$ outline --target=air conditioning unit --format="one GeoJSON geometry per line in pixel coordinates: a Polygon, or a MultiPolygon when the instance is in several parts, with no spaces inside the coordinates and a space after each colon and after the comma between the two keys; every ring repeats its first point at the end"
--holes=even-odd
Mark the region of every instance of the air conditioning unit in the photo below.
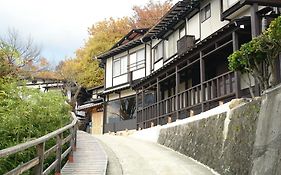
{"type": "Polygon", "coordinates": [[[179,56],[185,53],[191,48],[194,46],[195,42],[195,36],[191,35],[186,35],[184,36],[180,39],[177,41],[177,52],[179,56]]]}

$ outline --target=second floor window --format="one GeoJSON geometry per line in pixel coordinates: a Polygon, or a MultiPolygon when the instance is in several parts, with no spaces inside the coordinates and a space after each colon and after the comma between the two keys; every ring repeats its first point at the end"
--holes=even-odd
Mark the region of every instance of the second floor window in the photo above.
{"type": "Polygon", "coordinates": [[[140,50],[134,53],[130,54],[130,61],[129,70],[132,71],[143,68],[145,65],[145,50],[143,49],[140,50]]]}
{"type": "Polygon", "coordinates": [[[153,56],[154,62],[156,62],[163,58],[164,56],[164,49],[163,51],[164,47],[163,46],[163,42],[161,42],[155,46],[152,50],[153,52],[153,56]]]}
{"type": "Polygon", "coordinates": [[[200,14],[201,12],[201,22],[203,22],[210,18],[211,16],[211,5],[210,4],[206,5],[203,9],[202,7],[200,14]]]}
{"type": "Polygon", "coordinates": [[[127,73],[127,56],[125,56],[120,58],[114,59],[113,64],[113,77],[114,77],[127,73]]]}
{"type": "Polygon", "coordinates": [[[177,53],[177,42],[179,38],[179,33],[177,32],[175,32],[168,37],[168,41],[164,44],[167,44],[168,45],[167,49],[168,49],[165,56],[165,60],[168,60],[169,59],[177,53]]]}

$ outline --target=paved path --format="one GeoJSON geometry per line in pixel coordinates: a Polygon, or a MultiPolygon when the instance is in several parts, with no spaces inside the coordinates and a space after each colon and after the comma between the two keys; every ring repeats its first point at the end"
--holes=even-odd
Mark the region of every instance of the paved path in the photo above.
{"type": "Polygon", "coordinates": [[[63,167],[62,171],[62,175],[101,175],[106,174],[107,160],[107,156],[103,149],[97,140],[91,135],[87,133],[80,131],[78,131],[77,140],[77,147],[75,152],[74,153],[74,162],[72,163],[67,162],[67,164],[63,167]]]}
{"type": "Polygon", "coordinates": [[[201,165],[197,163],[191,159],[183,155],[171,150],[154,143],[142,141],[133,138],[121,136],[115,136],[106,135],[102,136],[96,136],[102,143],[108,156],[109,162],[108,171],[107,175],[122,175],[120,174],[129,175],[206,175],[213,174],[210,170],[201,165]]]}

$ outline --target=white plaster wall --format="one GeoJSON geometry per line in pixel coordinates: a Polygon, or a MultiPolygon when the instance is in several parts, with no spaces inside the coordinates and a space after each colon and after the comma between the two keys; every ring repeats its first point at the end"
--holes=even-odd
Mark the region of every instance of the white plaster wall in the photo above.
{"type": "Polygon", "coordinates": [[[124,74],[124,75],[117,77],[113,78],[113,86],[115,86],[129,82],[128,81],[128,74],[124,74]]]}
{"type": "Polygon", "coordinates": [[[145,68],[141,69],[140,69],[136,71],[133,71],[133,78],[132,76],[133,80],[137,80],[137,79],[145,77],[145,68]]]}
{"type": "Polygon", "coordinates": [[[123,52],[114,56],[113,58],[118,58],[128,55],[128,51],[124,51],[126,52],[123,52]]]}
{"type": "Polygon", "coordinates": [[[129,50],[129,53],[133,53],[139,50],[144,49],[145,45],[146,44],[142,44],[142,45],[135,47],[129,50]]]}
{"type": "Polygon", "coordinates": [[[154,64],[154,71],[155,71],[162,67],[163,65],[163,59],[161,59],[161,60],[154,64]]]}
{"type": "Polygon", "coordinates": [[[121,98],[124,97],[126,97],[131,96],[136,94],[136,92],[135,91],[131,89],[129,89],[121,91],[121,98]]]}
{"type": "Polygon", "coordinates": [[[161,40],[159,39],[153,39],[152,42],[152,47],[153,47],[158,44],[161,40]]]}
{"type": "Polygon", "coordinates": [[[112,87],[112,69],[113,71],[112,62],[112,58],[108,58],[106,61],[106,84],[105,82],[106,88],[112,87]]]}
{"type": "MultiPolygon", "coordinates": [[[[200,21],[201,25],[201,40],[205,39],[207,37],[212,34],[216,31],[224,26],[230,22],[226,21],[223,21],[223,23],[220,19],[221,12],[220,9],[220,1],[218,0],[212,0],[210,1],[211,9],[211,17],[203,22],[202,24],[200,21]]],[[[210,2],[206,1],[204,2],[206,3],[202,3],[201,8],[208,4],[210,2]]]]}
{"type": "Polygon", "coordinates": [[[192,18],[188,20],[187,25],[187,35],[194,35],[195,37],[195,39],[199,39],[200,37],[200,30],[199,25],[200,27],[200,22],[199,13],[197,13],[197,14],[192,17],[192,18]]]}

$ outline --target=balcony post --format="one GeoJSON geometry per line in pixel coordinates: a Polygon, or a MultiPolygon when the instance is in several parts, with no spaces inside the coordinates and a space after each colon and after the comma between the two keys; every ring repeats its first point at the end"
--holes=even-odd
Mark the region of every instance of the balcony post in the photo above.
{"type": "MultiPolygon", "coordinates": [[[[240,73],[236,71],[235,72],[235,90],[236,98],[240,98],[241,96],[241,84],[240,79],[241,81],[240,74],[240,73]]],[[[233,47],[233,52],[239,49],[239,45],[238,34],[235,32],[232,33],[233,47]]]]}
{"type": "MultiPolygon", "coordinates": [[[[258,14],[257,15],[258,9],[258,5],[259,4],[255,3],[251,5],[251,10],[250,8],[251,14],[251,28],[252,38],[257,37],[260,33],[260,20],[258,14]]],[[[260,90],[257,79],[255,77],[255,96],[261,95],[260,94],[260,90]]]]}
{"type": "Polygon", "coordinates": [[[138,130],[139,125],[138,127],[139,123],[138,125],[139,121],[139,117],[138,112],[139,114],[138,110],[139,111],[138,99],[138,95],[139,91],[137,88],[136,93],[136,98],[135,96],[136,100],[135,99],[136,103],[136,114],[137,128],[136,129],[138,130]]]}
{"type": "MultiPolygon", "coordinates": [[[[201,111],[204,112],[204,108],[205,94],[205,90],[203,84],[205,80],[205,62],[202,57],[203,55],[202,51],[200,51],[200,73],[201,89],[201,111]]],[[[200,102],[200,99],[199,100],[200,102]]]]}
{"type": "Polygon", "coordinates": [[[180,76],[178,70],[178,66],[176,66],[176,72],[175,70],[176,74],[176,82],[175,80],[176,84],[176,88],[175,90],[176,98],[176,103],[175,101],[176,105],[175,103],[176,107],[176,119],[179,119],[179,114],[180,104],[179,99],[180,101],[179,96],[179,90],[180,76]]]}
{"type": "Polygon", "coordinates": [[[160,117],[159,119],[160,115],[160,103],[159,105],[160,97],[160,91],[159,78],[157,78],[157,85],[156,83],[157,87],[157,96],[156,94],[157,98],[157,106],[156,110],[157,120],[157,125],[160,125],[160,117]]]}
{"type": "MultiPolygon", "coordinates": [[[[142,122],[145,121],[144,118],[144,88],[142,85],[142,105],[141,116],[141,120],[142,122]]],[[[143,128],[145,128],[145,125],[143,125],[143,128]]]]}
{"type": "Polygon", "coordinates": [[[258,14],[257,15],[258,9],[258,5],[259,4],[255,3],[251,5],[251,26],[252,38],[253,38],[259,35],[260,33],[260,22],[259,22],[260,20],[258,14]]]}

